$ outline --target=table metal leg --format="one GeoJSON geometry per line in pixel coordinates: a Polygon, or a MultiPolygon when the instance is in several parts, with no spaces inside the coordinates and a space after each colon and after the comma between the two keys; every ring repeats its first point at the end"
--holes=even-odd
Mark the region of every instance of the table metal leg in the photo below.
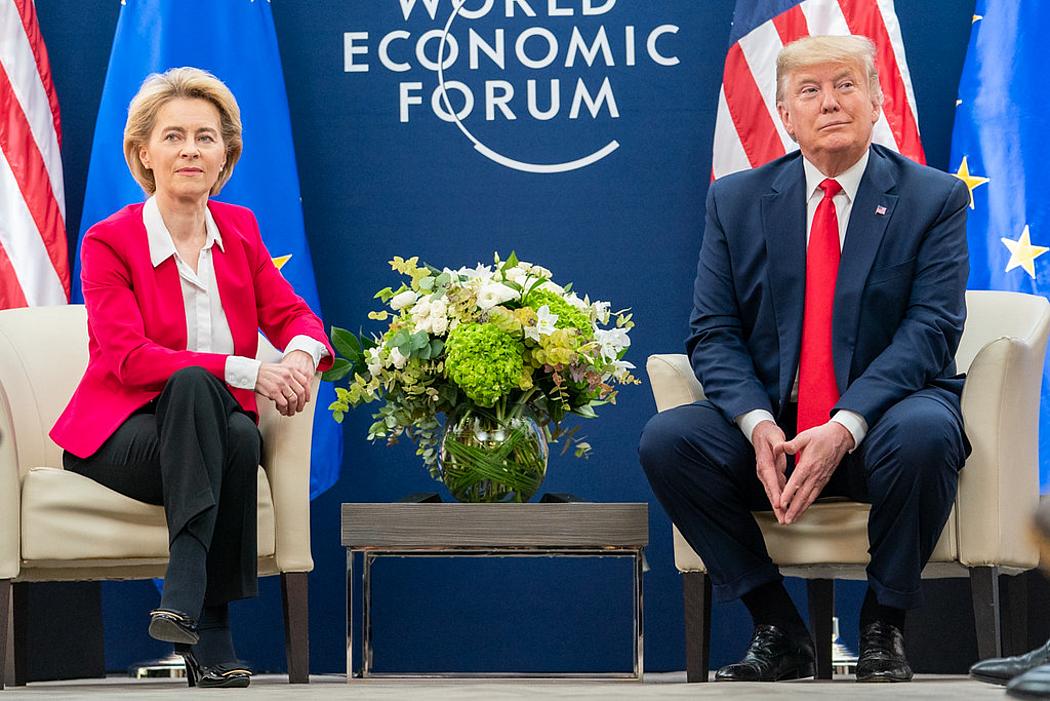
{"type": "Polygon", "coordinates": [[[374,556],[366,551],[363,555],[363,583],[362,626],[363,630],[362,643],[362,679],[370,676],[373,661],[372,650],[371,585],[371,573],[374,556]]]}
{"type": "Polygon", "coordinates": [[[353,679],[353,594],[354,590],[353,583],[353,551],[347,547],[346,558],[346,627],[345,633],[346,637],[346,680],[349,684],[353,679]]]}

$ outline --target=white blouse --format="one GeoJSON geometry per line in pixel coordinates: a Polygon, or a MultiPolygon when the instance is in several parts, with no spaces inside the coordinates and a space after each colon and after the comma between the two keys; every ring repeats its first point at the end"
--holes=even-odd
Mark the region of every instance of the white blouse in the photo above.
{"type": "MultiPolygon", "coordinates": [[[[143,220],[147,233],[151,262],[155,268],[170,257],[174,255],[180,278],[187,325],[187,350],[228,355],[225,370],[225,380],[230,386],[243,389],[254,389],[261,363],[258,359],[234,355],[234,345],[230,328],[219,294],[211,252],[214,244],[224,251],[221,235],[210,211],[205,208],[206,241],[199,254],[196,273],[180,256],[160,213],[155,197],[150,196],[143,208],[143,220]]],[[[306,335],[294,336],[284,350],[285,356],[296,350],[303,350],[312,356],[315,368],[328,351],[322,343],[306,335]]]]}

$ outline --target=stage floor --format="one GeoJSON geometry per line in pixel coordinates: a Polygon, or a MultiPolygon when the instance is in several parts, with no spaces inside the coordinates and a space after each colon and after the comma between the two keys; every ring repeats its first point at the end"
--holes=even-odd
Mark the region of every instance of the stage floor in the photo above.
{"type": "MultiPolygon", "coordinates": [[[[725,698],[744,700],[837,699],[848,698],[852,701],[867,699],[1004,699],[1002,688],[955,676],[922,675],[910,684],[885,685],[856,683],[846,676],[830,682],[798,681],[773,684],[686,684],[683,673],[647,674],[643,683],[624,681],[581,682],[575,681],[484,681],[378,680],[356,681],[348,686],[341,675],[312,676],[310,685],[289,686],[285,677],[264,675],[254,679],[250,688],[245,690],[225,690],[221,697],[251,694],[254,699],[374,699],[378,701],[411,700],[460,701],[500,701],[512,699],[592,699],[599,701],[646,699],[725,698]]],[[[192,691],[175,680],[130,680],[121,676],[98,680],[37,683],[0,692],[0,701],[97,698],[162,699],[215,698],[216,690],[192,691]]]]}

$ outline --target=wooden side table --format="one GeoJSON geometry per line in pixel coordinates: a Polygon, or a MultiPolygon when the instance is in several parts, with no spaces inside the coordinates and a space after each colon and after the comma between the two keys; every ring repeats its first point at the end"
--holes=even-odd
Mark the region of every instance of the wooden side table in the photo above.
{"type": "Polygon", "coordinates": [[[648,505],[644,503],[573,503],[550,504],[542,503],[516,504],[402,503],[342,504],[341,542],[347,549],[346,580],[346,642],[347,682],[353,679],[352,653],[353,649],[354,553],[362,553],[362,648],[360,677],[414,678],[423,677],[588,677],[641,679],[643,670],[643,549],[648,543],[648,505]],[[632,671],[588,674],[502,672],[481,674],[457,672],[429,673],[379,673],[372,671],[371,566],[376,557],[632,557],[634,562],[634,640],[632,671]]]}

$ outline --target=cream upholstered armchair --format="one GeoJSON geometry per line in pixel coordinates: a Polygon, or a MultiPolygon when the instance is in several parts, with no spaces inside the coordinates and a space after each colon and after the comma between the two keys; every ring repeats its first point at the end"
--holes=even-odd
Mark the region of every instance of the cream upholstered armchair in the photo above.
{"type": "MultiPolygon", "coordinates": [[[[1044,297],[1008,292],[968,291],[966,295],[968,318],[956,358],[959,371],[968,373],[961,401],[964,421],[973,450],[962,471],[955,504],[923,577],[970,577],[980,658],[998,656],[1002,653],[998,574],[1015,575],[1037,566],[1038,549],[1028,536],[1029,520],[1039,501],[1037,444],[1042,370],[1050,322],[1050,305],[1044,297]]],[[[817,645],[817,677],[830,678],[834,579],[864,579],[868,557],[867,520],[869,505],[842,499],[817,501],[795,525],[781,527],[770,512],[755,513],[772,559],[785,575],[807,578],[811,626],[817,645]]],[[[688,681],[707,681],[711,588],[703,562],[674,528],[675,564],[683,577],[688,681]]],[[[704,398],[703,392],[685,355],[651,355],[646,366],[659,412],[704,398]]],[[[1008,652],[1019,653],[1026,648],[1023,631],[1012,631],[1008,652]]]]}
{"type": "MultiPolygon", "coordinates": [[[[68,401],[87,364],[87,332],[84,306],[71,305],[0,311],[0,685],[24,683],[25,626],[11,620],[19,615],[19,606],[13,606],[19,582],[154,578],[164,576],[167,559],[167,530],[162,507],[145,504],[120,495],[83,476],[62,470],[62,452],[47,435],[68,401]],[[14,650],[4,650],[12,637],[14,650]],[[14,668],[13,680],[3,671],[14,668]]],[[[292,683],[308,682],[307,574],[313,567],[310,545],[309,467],[314,402],[294,418],[281,417],[269,402],[260,402],[263,455],[258,477],[258,564],[260,576],[281,574],[289,677],[292,683]]],[[[276,356],[276,350],[260,336],[260,358],[276,356]]]]}

